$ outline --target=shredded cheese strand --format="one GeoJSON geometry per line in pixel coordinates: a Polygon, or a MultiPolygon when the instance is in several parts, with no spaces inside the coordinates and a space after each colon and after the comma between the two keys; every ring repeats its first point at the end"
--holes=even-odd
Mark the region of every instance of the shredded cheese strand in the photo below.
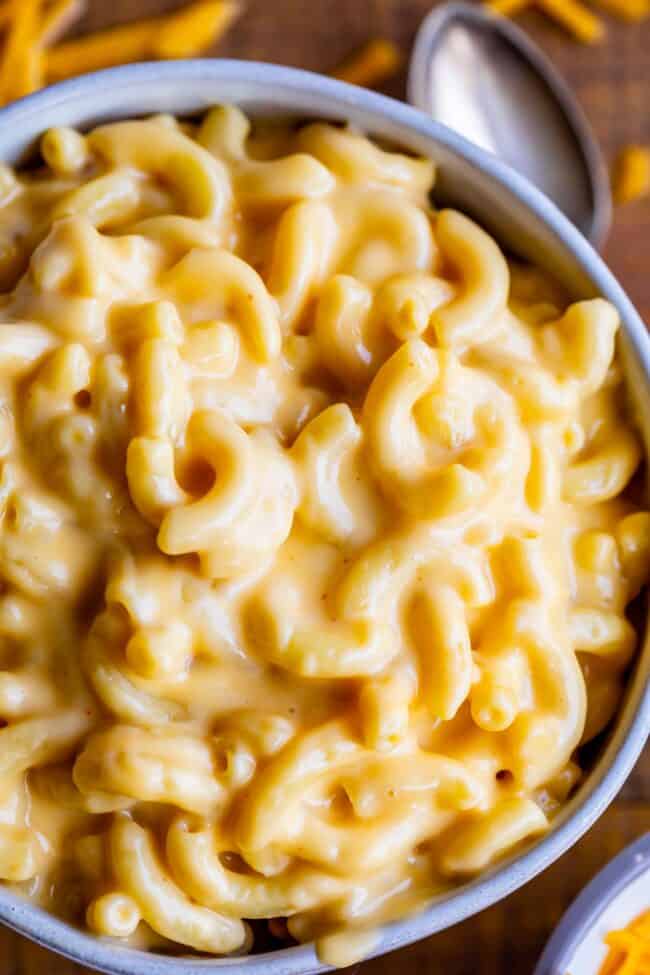
{"type": "Polygon", "coordinates": [[[46,55],[46,76],[50,82],[61,80],[67,77],[103,68],[146,58],[149,47],[151,34],[157,25],[148,20],[105,30],[56,45],[46,55]]]}
{"type": "Polygon", "coordinates": [[[4,102],[26,95],[42,85],[42,75],[39,55],[34,53],[34,40],[37,33],[41,10],[41,0],[13,0],[7,38],[0,68],[0,94],[4,102]]]}
{"type": "Polygon", "coordinates": [[[549,16],[572,33],[576,39],[584,43],[591,44],[598,42],[604,37],[605,29],[601,20],[577,0],[536,0],[537,5],[549,16]]]}
{"type": "Polygon", "coordinates": [[[0,5],[0,29],[4,29],[10,24],[12,17],[13,0],[5,0],[0,5]]]}
{"type": "Polygon", "coordinates": [[[60,80],[66,77],[115,65],[155,57],[186,57],[197,54],[217,41],[239,13],[239,5],[231,0],[200,0],[169,15],[142,20],[135,23],[112,28],[57,45],[46,54],[46,74],[48,81],[60,80]]]}
{"type": "Polygon", "coordinates": [[[37,41],[42,46],[47,46],[56,43],[63,34],[86,12],[86,0],[54,0],[43,14],[37,36],[37,41]]]}
{"type": "Polygon", "coordinates": [[[610,950],[600,970],[599,975],[648,975],[650,971],[650,910],[644,912],[623,929],[611,931],[604,939],[610,950]]]}
{"type": "Polygon", "coordinates": [[[615,203],[624,204],[646,196],[650,191],[650,149],[636,145],[631,145],[626,147],[621,151],[614,164],[612,178],[612,187],[615,203]]]}
{"type": "Polygon", "coordinates": [[[532,0],[489,0],[486,4],[487,8],[494,13],[506,17],[513,17],[531,5],[532,0]]]}
{"type": "Polygon", "coordinates": [[[403,61],[402,53],[392,41],[382,38],[377,38],[369,41],[353,55],[342,62],[340,66],[331,72],[332,76],[343,81],[365,87],[371,87],[380,84],[397,71],[400,67],[403,61]]]}
{"type": "MultiPolygon", "coordinates": [[[[594,43],[604,36],[604,26],[598,17],[594,14],[579,0],[484,0],[484,6],[492,12],[512,18],[529,7],[537,7],[545,12],[555,21],[565,28],[577,39],[586,43],[594,43]]],[[[630,22],[638,22],[650,16],[650,0],[591,0],[592,3],[607,13],[630,22]]]]}
{"type": "Polygon", "coordinates": [[[162,24],[154,39],[152,50],[156,57],[169,59],[189,57],[208,47],[222,36],[240,14],[239,3],[220,0],[204,0],[179,11],[162,24]]]}
{"type": "MultiPolygon", "coordinates": [[[[604,37],[605,29],[602,21],[579,0],[485,0],[485,6],[490,10],[501,15],[511,17],[532,6],[541,10],[554,21],[567,30],[579,41],[590,44],[598,42],[604,37]]],[[[625,4],[628,0],[603,0],[604,3],[612,3],[625,4]]],[[[644,0],[630,0],[635,3],[646,1],[644,0]]]]}
{"type": "Polygon", "coordinates": [[[602,9],[622,19],[633,22],[637,22],[649,16],[650,14],[650,2],[647,0],[592,0],[602,9]]]}

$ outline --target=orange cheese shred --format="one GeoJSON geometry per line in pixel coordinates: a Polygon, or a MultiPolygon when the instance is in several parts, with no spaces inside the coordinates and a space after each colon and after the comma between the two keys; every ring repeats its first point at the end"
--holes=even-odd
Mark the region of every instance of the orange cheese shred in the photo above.
{"type": "Polygon", "coordinates": [[[86,11],[86,0],[53,0],[43,14],[37,35],[38,42],[42,47],[56,43],[65,33],[86,11]]]}
{"type": "Polygon", "coordinates": [[[593,0],[597,5],[607,12],[622,19],[637,23],[650,15],[650,4],[649,0],[593,0]]]}
{"type": "Polygon", "coordinates": [[[598,975],[650,975],[650,910],[646,910],[624,929],[612,931],[604,939],[609,948],[609,952],[602,965],[598,975]]]}
{"type": "MultiPolygon", "coordinates": [[[[565,29],[577,40],[584,43],[591,44],[601,41],[605,34],[605,28],[601,19],[579,0],[484,0],[484,5],[490,10],[501,15],[511,17],[530,7],[536,7],[565,29]]],[[[603,3],[625,4],[628,0],[602,0],[603,3]]],[[[639,3],[643,0],[629,0],[633,3],[639,3]]]]}
{"type": "Polygon", "coordinates": [[[41,0],[13,0],[11,7],[3,56],[0,65],[0,100],[6,102],[30,93],[42,85],[42,66],[38,54],[35,50],[35,41],[37,36],[42,4],[41,0]]]}
{"type": "Polygon", "coordinates": [[[166,20],[155,34],[152,52],[157,58],[170,59],[191,57],[209,47],[221,37],[240,14],[240,7],[238,3],[219,0],[204,0],[182,9],[166,20]]]}
{"type": "Polygon", "coordinates": [[[332,77],[353,84],[365,87],[372,87],[380,84],[397,71],[403,63],[403,57],[401,51],[392,41],[382,38],[377,38],[369,41],[355,53],[345,60],[331,73],[332,77]]]}
{"type": "Polygon", "coordinates": [[[152,32],[158,26],[148,20],[105,30],[56,45],[47,52],[46,63],[46,74],[49,82],[61,80],[67,77],[116,65],[146,59],[152,32]]]}
{"type": "Polygon", "coordinates": [[[572,34],[577,40],[588,44],[592,44],[602,40],[605,34],[605,29],[602,21],[583,4],[577,0],[536,0],[537,5],[548,15],[572,34]]]}
{"type": "Polygon", "coordinates": [[[636,200],[650,193],[650,148],[637,145],[631,145],[624,148],[619,154],[614,164],[612,176],[612,187],[615,203],[624,204],[636,200]]]}
{"type": "Polygon", "coordinates": [[[487,0],[485,6],[493,13],[506,17],[513,17],[531,5],[532,0],[487,0]]]}
{"type": "Polygon", "coordinates": [[[7,27],[11,21],[12,17],[13,0],[4,0],[0,5],[0,29],[3,29],[7,27]]]}
{"type": "Polygon", "coordinates": [[[228,0],[199,0],[169,15],[145,19],[58,44],[46,53],[45,70],[48,81],[60,80],[69,76],[125,63],[152,58],[189,57],[199,53],[216,42],[233,22],[240,10],[239,4],[228,0]]]}
{"type": "MultiPolygon", "coordinates": [[[[595,43],[604,37],[605,29],[602,21],[579,0],[484,0],[484,5],[488,10],[506,17],[513,17],[528,8],[535,7],[543,11],[559,24],[568,30],[576,39],[585,43],[595,43]]],[[[628,22],[638,22],[650,16],[650,0],[590,0],[593,4],[605,12],[628,22]]]]}

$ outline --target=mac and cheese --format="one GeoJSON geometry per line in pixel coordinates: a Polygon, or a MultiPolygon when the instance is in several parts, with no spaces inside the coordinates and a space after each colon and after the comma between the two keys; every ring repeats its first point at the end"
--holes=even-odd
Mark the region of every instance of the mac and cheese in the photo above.
{"type": "Polygon", "coordinates": [[[63,917],[138,946],[225,954],[251,948],[255,919],[285,919],[295,940],[316,939],[323,957],[341,961],[341,931],[368,947],[372,927],[418,907],[455,882],[481,871],[544,830],[579,779],[579,746],[605,728],[617,707],[637,637],[624,612],[646,582],[650,557],[650,518],[629,486],[642,458],[615,355],[616,311],[602,299],[573,303],[544,273],[507,260],[493,239],[463,214],[430,208],[434,165],[379,146],[350,129],[324,124],[251,126],[237,108],[214,108],[200,124],[161,117],[105,125],[85,135],[59,128],[42,137],[43,168],[3,175],[0,269],[0,629],[4,654],[0,690],[0,877],[63,917]]]}

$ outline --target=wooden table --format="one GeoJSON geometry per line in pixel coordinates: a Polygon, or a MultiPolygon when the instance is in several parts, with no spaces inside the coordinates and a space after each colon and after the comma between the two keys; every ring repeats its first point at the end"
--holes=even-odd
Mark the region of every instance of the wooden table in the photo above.
{"type": "MultiPolygon", "coordinates": [[[[356,967],[357,975],[530,975],[542,947],[565,908],[596,871],[628,843],[650,829],[650,747],[646,751],[618,799],[587,836],[548,871],[498,905],[448,931],[406,949],[356,967]]],[[[246,12],[217,49],[220,55],[274,62],[326,72],[371,34],[392,37],[408,53],[420,20],[432,6],[432,0],[246,0],[246,12]]],[[[626,142],[650,142],[650,21],[638,27],[610,21],[607,42],[593,49],[576,44],[539,14],[532,11],[518,19],[542,45],[573,85],[609,157],[626,142]]],[[[650,199],[616,211],[615,225],[606,249],[606,258],[646,319],[650,319],[650,199]]],[[[0,928],[0,975],[79,975],[81,969],[0,928]]],[[[176,0],[90,0],[90,11],[81,29],[94,29],[141,15],[157,13],[179,6],[176,0]]],[[[405,97],[405,73],[399,74],[383,90],[397,98],[405,97]]]]}

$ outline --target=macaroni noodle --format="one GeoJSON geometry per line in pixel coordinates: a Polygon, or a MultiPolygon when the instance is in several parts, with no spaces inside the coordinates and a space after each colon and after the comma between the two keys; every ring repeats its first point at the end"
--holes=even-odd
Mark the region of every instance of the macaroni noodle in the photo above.
{"type": "Polygon", "coordinates": [[[316,939],[322,957],[344,963],[344,931],[353,956],[374,943],[370,931],[500,860],[545,830],[580,779],[580,746],[600,732],[616,711],[638,638],[625,610],[648,580],[650,523],[636,475],[643,449],[628,417],[615,350],[616,312],[601,299],[572,303],[546,274],[508,260],[491,237],[463,214],[431,208],[434,166],[330,124],[251,123],[235,108],[216,108],[200,124],[161,117],[103,125],[87,135],[56,128],[42,137],[42,168],[3,176],[0,355],[0,719],[0,878],[44,906],[97,933],[144,948],[224,954],[249,950],[260,918],[286,937],[316,939]]]}

